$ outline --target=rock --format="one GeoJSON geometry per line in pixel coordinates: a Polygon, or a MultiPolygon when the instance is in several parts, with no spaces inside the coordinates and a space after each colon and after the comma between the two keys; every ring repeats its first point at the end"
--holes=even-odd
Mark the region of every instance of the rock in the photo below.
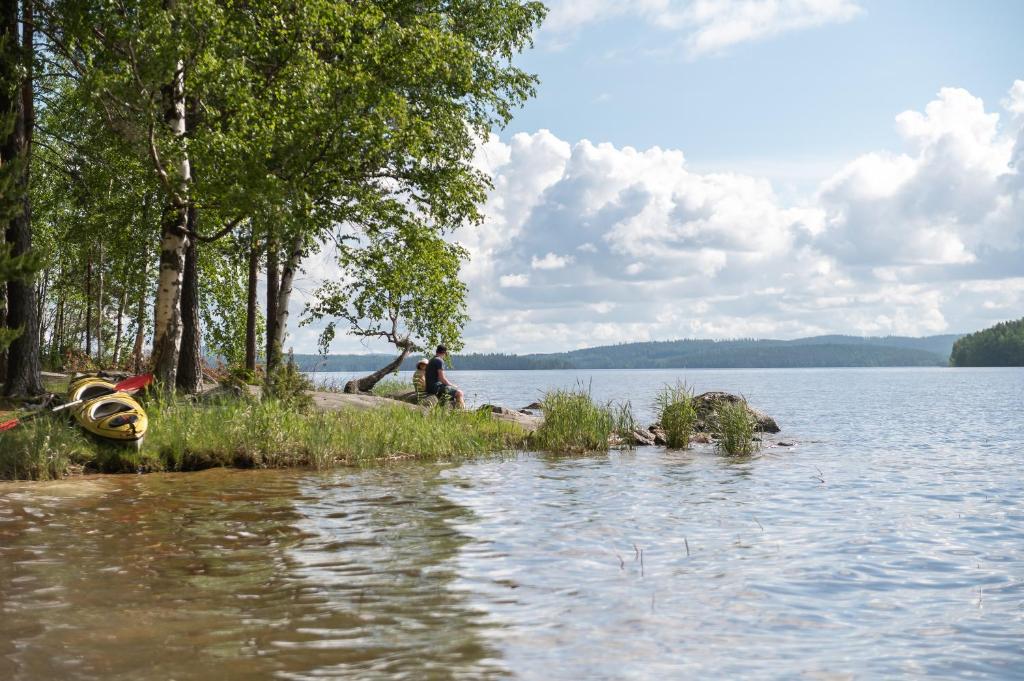
{"type": "Polygon", "coordinates": [[[520,411],[543,411],[543,405],[538,402],[534,402],[522,408],[520,411]]]}
{"type": "Polygon", "coordinates": [[[780,429],[776,421],[771,417],[749,406],[744,398],[726,392],[712,391],[694,397],[694,404],[697,416],[695,430],[699,432],[715,432],[716,407],[723,402],[743,404],[756,423],[758,431],[770,433],[778,433],[780,429]]]}
{"type": "Polygon", "coordinates": [[[779,441],[775,443],[775,445],[781,447],[791,447],[795,446],[795,442],[783,441],[779,441]]]}
{"type": "Polygon", "coordinates": [[[657,424],[649,427],[648,430],[652,436],[654,445],[659,446],[667,446],[667,439],[664,430],[657,424]]]}
{"type": "Polygon", "coordinates": [[[710,444],[712,440],[708,433],[699,432],[692,434],[690,442],[694,444],[710,444]]]}
{"type": "Polygon", "coordinates": [[[350,393],[324,392],[315,391],[310,393],[317,408],[326,411],[338,411],[344,409],[367,410],[397,405],[416,410],[423,410],[421,406],[374,395],[360,393],[354,394],[350,393]]]}
{"type": "Polygon", "coordinates": [[[634,429],[630,434],[630,438],[632,439],[635,446],[651,446],[655,445],[655,438],[650,432],[639,429],[634,429]]]}

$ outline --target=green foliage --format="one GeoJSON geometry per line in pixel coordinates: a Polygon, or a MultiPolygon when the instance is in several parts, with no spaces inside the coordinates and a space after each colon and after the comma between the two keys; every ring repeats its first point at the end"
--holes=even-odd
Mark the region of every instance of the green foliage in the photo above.
{"type": "Polygon", "coordinates": [[[754,439],[757,426],[756,421],[750,413],[745,402],[735,402],[721,401],[715,405],[716,423],[716,445],[721,452],[731,455],[748,455],[758,451],[759,443],[754,439]]]}
{"type": "Polygon", "coordinates": [[[957,367],[982,366],[1024,366],[1024,318],[1019,320],[1003,322],[984,330],[963,337],[955,342],[950,357],[950,365],[957,367]]]}
{"type": "Polygon", "coordinates": [[[461,348],[461,330],[467,319],[465,312],[466,286],[457,279],[461,261],[467,257],[466,250],[412,224],[405,224],[396,229],[375,233],[363,246],[339,251],[339,281],[328,281],[316,292],[317,302],[307,307],[305,323],[331,318],[320,337],[321,353],[326,354],[335,334],[335,317],[346,322],[350,333],[361,337],[382,338],[398,346],[409,341],[419,348],[445,343],[453,353],[461,348]]]}
{"type": "Polygon", "coordinates": [[[676,449],[688,449],[697,417],[692,390],[683,383],[676,384],[664,386],[655,399],[656,410],[660,424],[665,433],[668,447],[676,449]]]}
{"type": "MultiPolygon", "coordinates": [[[[231,364],[240,361],[244,330],[243,261],[250,245],[273,240],[300,260],[332,238],[342,252],[371,249],[348,258],[352,265],[382,249],[392,270],[418,297],[380,307],[370,299],[395,287],[374,274],[363,294],[348,290],[344,304],[374,310],[398,311],[409,332],[457,346],[464,317],[464,292],[457,280],[461,250],[440,240],[442,235],[478,221],[490,179],[472,165],[477,141],[509,121],[513,110],[534,93],[536,78],[512,65],[547,11],[539,1],[495,0],[469,3],[307,0],[224,3],[211,0],[124,0],[53,0],[40,9],[38,82],[48,95],[40,113],[32,180],[39,240],[47,258],[45,315],[52,359],[84,344],[89,308],[109,311],[87,323],[90,335],[104,337],[104,355],[112,355],[113,310],[151,308],[161,211],[170,207],[194,207],[200,219],[189,227],[207,236],[227,230],[221,242],[200,248],[201,309],[207,346],[231,364]],[[166,126],[167,90],[183,68],[188,134],[178,137],[166,126]],[[189,183],[177,174],[186,156],[193,171],[189,183]],[[417,262],[427,270],[416,283],[406,273],[417,262]],[[104,289],[84,292],[103,277],[104,289]],[[249,225],[244,239],[231,229],[249,225]]],[[[145,314],[122,330],[126,336],[147,322],[145,314]]]]}
{"type": "Polygon", "coordinates": [[[594,402],[589,391],[581,387],[571,390],[556,390],[546,393],[541,402],[545,418],[543,424],[532,436],[530,445],[539,450],[557,452],[578,453],[608,450],[609,438],[616,429],[617,420],[620,426],[626,419],[622,411],[616,412],[611,405],[599,405],[594,402]]]}

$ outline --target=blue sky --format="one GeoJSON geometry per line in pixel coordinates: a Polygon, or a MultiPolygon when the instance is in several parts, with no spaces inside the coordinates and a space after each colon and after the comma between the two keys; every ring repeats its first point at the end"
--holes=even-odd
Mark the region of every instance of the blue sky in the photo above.
{"type": "MultiPolygon", "coordinates": [[[[825,333],[921,335],[971,331],[1001,320],[1024,316],[1024,39],[1024,2],[985,0],[975,2],[835,0],[551,0],[548,20],[519,64],[541,77],[539,91],[509,126],[481,143],[477,163],[494,179],[482,226],[455,234],[473,256],[464,271],[472,319],[465,332],[467,351],[544,352],[618,342],[696,337],[795,337],[825,333]]],[[[316,329],[304,327],[293,338],[297,352],[313,350],[316,329]]],[[[333,352],[379,350],[348,339],[338,339],[333,352]]],[[[314,264],[310,279],[327,272],[314,264]]]]}

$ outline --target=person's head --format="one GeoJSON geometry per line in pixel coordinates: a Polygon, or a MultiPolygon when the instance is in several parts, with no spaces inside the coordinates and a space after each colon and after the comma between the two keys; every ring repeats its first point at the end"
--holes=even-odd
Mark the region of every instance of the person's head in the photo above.
{"type": "Polygon", "coordinates": [[[446,346],[442,345],[438,345],[436,349],[436,355],[440,357],[447,355],[447,350],[446,346]]]}
{"type": "Polygon", "coordinates": [[[428,364],[428,360],[425,358],[421,358],[417,363],[416,368],[417,366],[417,370],[421,370],[425,369],[428,364]]]}

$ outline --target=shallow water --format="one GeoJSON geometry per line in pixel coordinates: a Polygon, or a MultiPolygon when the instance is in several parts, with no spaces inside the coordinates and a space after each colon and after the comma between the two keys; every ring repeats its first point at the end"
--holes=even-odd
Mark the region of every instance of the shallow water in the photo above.
{"type": "Polygon", "coordinates": [[[771,449],[749,459],[725,459],[704,448],[681,453],[652,448],[576,459],[524,454],[457,465],[410,465],[323,473],[208,471],[200,474],[96,477],[56,483],[0,485],[0,679],[397,678],[890,678],[905,677],[1024,678],[1024,370],[881,369],[591,372],[452,372],[477,400],[522,406],[546,387],[589,381],[596,397],[629,398],[643,417],[656,388],[681,376],[699,390],[718,388],[745,393],[755,405],[776,416],[796,447],[771,449]]]}

